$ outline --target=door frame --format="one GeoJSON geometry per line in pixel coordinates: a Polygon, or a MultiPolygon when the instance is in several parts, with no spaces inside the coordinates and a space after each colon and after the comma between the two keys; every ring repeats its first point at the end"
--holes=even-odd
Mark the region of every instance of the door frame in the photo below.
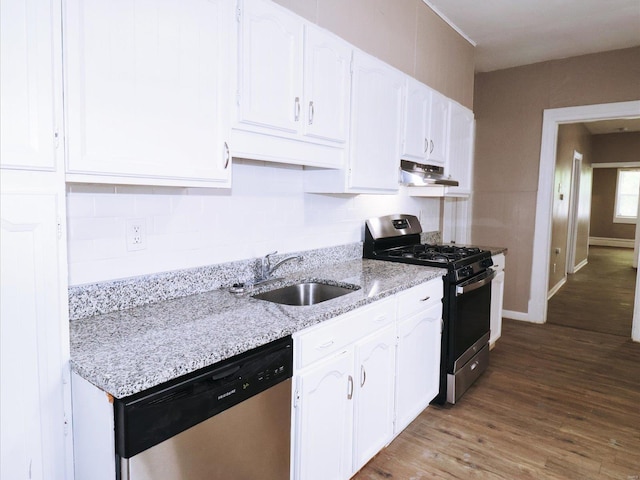
{"type": "Polygon", "coordinates": [[[567,238],[565,274],[573,274],[577,271],[576,266],[577,230],[578,224],[577,220],[579,208],[582,166],[583,155],[574,149],[570,185],[568,222],[567,233],[567,238]]]}
{"type": "MultiPolygon", "coordinates": [[[[555,171],[558,128],[560,124],[585,122],[589,121],[622,118],[637,118],[640,114],[640,101],[622,102],[550,109],[545,109],[543,113],[543,120],[537,200],[533,249],[533,257],[530,296],[528,307],[528,316],[530,321],[537,323],[545,323],[547,315],[547,287],[549,271],[554,175],[555,171]]],[[[636,341],[640,341],[640,283],[637,281],[632,337],[636,341]]]]}

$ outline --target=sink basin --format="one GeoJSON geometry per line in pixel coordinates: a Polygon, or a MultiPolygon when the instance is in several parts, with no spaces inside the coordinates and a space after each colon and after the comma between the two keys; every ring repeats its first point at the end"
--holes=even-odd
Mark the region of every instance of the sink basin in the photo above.
{"type": "Polygon", "coordinates": [[[345,295],[361,288],[357,286],[340,286],[317,282],[302,282],[295,284],[261,293],[251,296],[254,298],[280,304],[296,306],[307,306],[316,304],[345,295]]]}

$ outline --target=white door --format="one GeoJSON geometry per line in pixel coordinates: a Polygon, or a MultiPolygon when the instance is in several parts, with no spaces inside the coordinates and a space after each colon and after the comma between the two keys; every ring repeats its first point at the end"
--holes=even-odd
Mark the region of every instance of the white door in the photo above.
{"type": "Polygon", "coordinates": [[[399,433],[411,423],[438,393],[439,389],[439,373],[441,342],[441,331],[442,305],[434,305],[428,309],[400,322],[398,326],[398,339],[396,373],[396,415],[395,434],[399,433]]]}
{"type": "Polygon", "coordinates": [[[97,0],[68,0],[65,9],[66,97],[68,133],[68,172],[76,174],[97,174],[94,181],[103,181],[100,176],[115,175],[125,178],[142,177],[223,181],[229,178],[229,164],[226,152],[220,101],[228,101],[222,77],[228,73],[221,65],[225,50],[225,33],[233,20],[224,15],[225,0],[162,1],[126,0],[103,1],[97,0]]]}
{"type": "Polygon", "coordinates": [[[299,396],[296,412],[296,427],[295,478],[299,480],[342,480],[350,477],[352,457],[353,402],[354,388],[353,365],[354,359],[353,352],[349,350],[335,356],[310,369],[296,378],[296,383],[299,396]]]}
{"type": "Polygon", "coordinates": [[[60,57],[60,2],[56,0],[3,0],[0,4],[0,115],[0,160],[2,167],[26,168],[48,170],[54,170],[56,166],[55,147],[60,126],[56,124],[61,106],[58,102],[60,85],[56,73],[60,57]]]}
{"type": "Polygon", "coordinates": [[[413,79],[407,78],[407,90],[405,104],[402,153],[402,158],[413,160],[424,163],[428,154],[430,146],[428,135],[428,113],[431,92],[429,88],[413,79]]]}
{"type": "Polygon", "coordinates": [[[354,472],[358,470],[391,440],[393,433],[394,389],[395,367],[395,325],[391,325],[368,337],[356,345],[356,380],[354,438],[354,472]]]}
{"type": "Polygon", "coordinates": [[[444,96],[432,90],[429,111],[429,148],[427,158],[429,164],[445,165],[447,151],[449,116],[449,100],[444,96]]]}
{"type": "Polygon", "coordinates": [[[305,58],[304,65],[304,131],[306,136],[344,144],[347,138],[349,104],[350,96],[350,77],[351,49],[349,45],[317,28],[311,25],[306,25],[304,43],[305,58]]]}
{"type": "Polygon", "coordinates": [[[62,267],[59,260],[58,229],[59,202],[65,200],[54,194],[3,194],[0,201],[1,217],[0,267],[1,271],[0,364],[0,425],[0,478],[5,479],[39,479],[43,480],[71,478],[72,474],[64,464],[70,453],[66,450],[65,390],[69,388],[62,381],[69,376],[64,369],[69,367],[65,360],[68,321],[61,317],[61,271],[62,267]]]}
{"type": "Polygon", "coordinates": [[[270,2],[262,0],[244,0],[241,18],[240,58],[239,71],[239,123],[270,129],[276,132],[294,134],[301,130],[302,118],[302,46],[303,24],[294,15],[270,2]]]}
{"type": "Polygon", "coordinates": [[[352,81],[352,97],[349,188],[365,191],[369,190],[394,192],[398,190],[398,183],[404,80],[402,75],[374,57],[358,52],[354,52],[354,63],[352,81]]]}

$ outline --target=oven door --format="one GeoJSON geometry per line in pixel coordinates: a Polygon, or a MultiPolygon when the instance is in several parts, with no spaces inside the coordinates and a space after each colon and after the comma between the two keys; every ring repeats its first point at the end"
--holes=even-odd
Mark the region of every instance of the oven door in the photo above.
{"type": "Polygon", "coordinates": [[[449,290],[449,353],[447,357],[447,372],[453,373],[470,359],[466,355],[474,356],[475,352],[468,350],[484,336],[489,334],[490,328],[491,282],[496,273],[490,268],[481,273],[460,283],[452,285],[449,290]]]}

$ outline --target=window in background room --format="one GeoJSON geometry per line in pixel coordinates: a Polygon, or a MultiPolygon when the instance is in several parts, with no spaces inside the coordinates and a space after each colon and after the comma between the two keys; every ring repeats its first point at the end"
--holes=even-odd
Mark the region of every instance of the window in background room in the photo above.
{"type": "Polygon", "coordinates": [[[613,223],[636,223],[638,212],[638,199],[640,187],[640,169],[636,168],[619,168],[617,174],[617,178],[616,193],[614,215],[613,223]]]}

